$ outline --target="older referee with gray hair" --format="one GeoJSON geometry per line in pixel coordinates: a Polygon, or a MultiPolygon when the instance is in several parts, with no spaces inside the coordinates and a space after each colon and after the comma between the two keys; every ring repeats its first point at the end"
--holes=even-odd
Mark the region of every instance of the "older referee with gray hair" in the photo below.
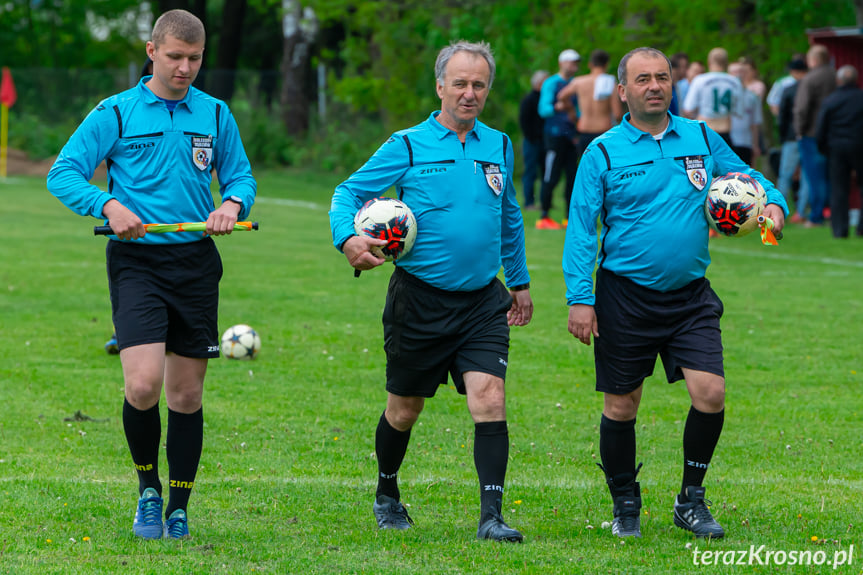
{"type": "Polygon", "coordinates": [[[505,405],[504,380],[509,359],[509,331],[511,325],[527,325],[533,313],[525,255],[523,223],[513,183],[513,147],[508,136],[478,121],[494,79],[495,65],[488,43],[457,42],[440,50],[435,67],[436,89],[442,107],[419,125],[394,133],[359,170],[335,189],[330,216],[334,243],[356,270],[367,270],[385,263],[370,250],[385,241],[354,234],[353,216],[363,203],[393,187],[416,215],[418,232],[414,248],[395,262],[383,313],[387,405],[378,422],[375,440],[379,480],[373,510],[380,529],[408,529],[413,523],[401,501],[397,478],[413,428],[426,402],[450,376],[459,393],[464,395],[475,426],[474,459],[479,479],[481,509],[477,538],[520,543],[522,534],[505,523],[501,514],[509,444],[505,405]],[[502,265],[508,290],[496,277],[502,265]]]}

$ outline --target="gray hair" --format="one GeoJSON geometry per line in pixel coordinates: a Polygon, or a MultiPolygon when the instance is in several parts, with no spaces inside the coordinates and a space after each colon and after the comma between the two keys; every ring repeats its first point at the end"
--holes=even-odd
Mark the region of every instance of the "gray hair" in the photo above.
{"type": "Polygon", "coordinates": [[[545,79],[548,78],[549,74],[546,70],[537,70],[531,77],[530,83],[532,88],[542,87],[541,86],[545,79]]]}
{"type": "Polygon", "coordinates": [[[853,85],[857,83],[858,75],[857,69],[851,65],[843,65],[838,70],[836,76],[838,85],[840,86],[853,85]]]}
{"type": "Polygon", "coordinates": [[[650,47],[639,47],[628,52],[620,61],[617,72],[618,82],[623,85],[626,85],[627,64],[630,58],[634,55],[640,53],[646,54],[652,57],[662,58],[666,61],[669,68],[669,75],[672,69],[672,64],[669,58],[660,50],[650,47]]]}
{"type": "Polygon", "coordinates": [[[481,42],[475,43],[459,40],[443,48],[438,54],[435,65],[435,76],[438,83],[443,85],[447,65],[452,56],[459,52],[467,52],[476,56],[482,57],[486,60],[490,72],[488,89],[490,90],[494,80],[496,67],[494,58],[492,54],[490,45],[486,42],[481,42]]]}

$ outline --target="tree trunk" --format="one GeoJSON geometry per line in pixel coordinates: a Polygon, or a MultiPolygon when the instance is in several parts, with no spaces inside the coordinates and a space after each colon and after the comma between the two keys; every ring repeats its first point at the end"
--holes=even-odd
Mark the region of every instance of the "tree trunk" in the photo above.
{"type": "Polygon", "coordinates": [[[226,0],[223,8],[221,32],[217,49],[215,65],[215,73],[211,73],[211,92],[213,96],[227,101],[231,100],[234,91],[236,75],[236,67],[243,37],[242,30],[248,0],[226,0]]]}
{"type": "Polygon", "coordinates": [[[298,136],[305,134],[309,127],[308,72],[312,46],[317,30],[317,21],[311,8],[303,8],[297,0],[283,0],[283,31],[282,86],[280,100],[285,128],[289,135],[298,136]]]}
{"type": "Polygon", "coordinates": [[[856,23],[857,27],[863,28],[863,0],[854,0],[854,5],[856,17],[856,23]]]}

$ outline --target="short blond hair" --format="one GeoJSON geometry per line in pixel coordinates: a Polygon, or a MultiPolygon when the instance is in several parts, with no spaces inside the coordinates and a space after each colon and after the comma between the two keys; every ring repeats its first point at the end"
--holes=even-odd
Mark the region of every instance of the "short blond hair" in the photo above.
{"type": "Polygon", "coordinates": [[[155,22],[152,33],[151,40],[155,47],[159,47],[165,40],[168,35],[188,44],[204,44],[206,40],[204,25],[199,18],[187,11],[179,9],[164,12],[155,22]]]}

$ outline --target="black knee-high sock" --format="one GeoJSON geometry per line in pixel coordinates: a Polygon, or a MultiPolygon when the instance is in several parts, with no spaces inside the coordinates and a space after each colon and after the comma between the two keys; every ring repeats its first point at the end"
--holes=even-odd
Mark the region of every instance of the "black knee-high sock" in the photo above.
{"type": "Polygon", "coordinates": [[[507,421],[502,421],[475,423],[474,459],[479,480],[481,500],[481,523],[495,512],[500,513],[502,505],[505,479],[508,461],[509,445],[507,421]]]}
{"type": "Polygon", "coordinates": [[[691,406],[686,422],[683,438],[684,467],[681,494],[683,494],[687,486],[701,486],[722,430],[724,421],[724,409],[717,413],[704,413],[691,406]]]}
{"type": "MultiPolygon", "coordinates": [[[[600,439],[599,444],[600,456],[607,479],[611,480],[615,486],[622,487],[634,480],[636,473],[636,436],[635,429],[636,419],[625,421],[613,420],[602,414],[600,426],[600,439]]],[[[620,495],[632,495],[627,492],[620,495]]],[[[612,496],[616,496],[613,489],[612,496]]],[[[609,484],[610,490],[613,485],[609,484]]]]}
{"type": "Polygon", "coordinates": [[[167,458],[169,469],[169,500],[166,509],[166,516],[170,516],[176,509],[187,510],[188,502],[194,483],[201,455],[203,442],[203,418],[202,408],[193,413],[186,414],[173,411],[169,409],[166,444],[167,458]]]}
{"type": "Polygon", "coordinates": [[[398,472],[405,456],[410,438],[411,428],[403,432],[392,427],[386,419],[384,411],[381,416],[376,430],[375,441],[375,448],[378,465],[378,483],[375,496],[385,495],[400,501],[400,492],[398,486],[398,472]]]}
{"type": "Polygon", "coordinates": [[[122,416],[124,431],[139,481],[139,496],[148,487],[154,488],[161,495],[162,487],[158,473],[158,462],[159,446],[161,435],[161,423],[158,403],[151,408],[143,411],[137,409],[124,399],[122,416]]]}

